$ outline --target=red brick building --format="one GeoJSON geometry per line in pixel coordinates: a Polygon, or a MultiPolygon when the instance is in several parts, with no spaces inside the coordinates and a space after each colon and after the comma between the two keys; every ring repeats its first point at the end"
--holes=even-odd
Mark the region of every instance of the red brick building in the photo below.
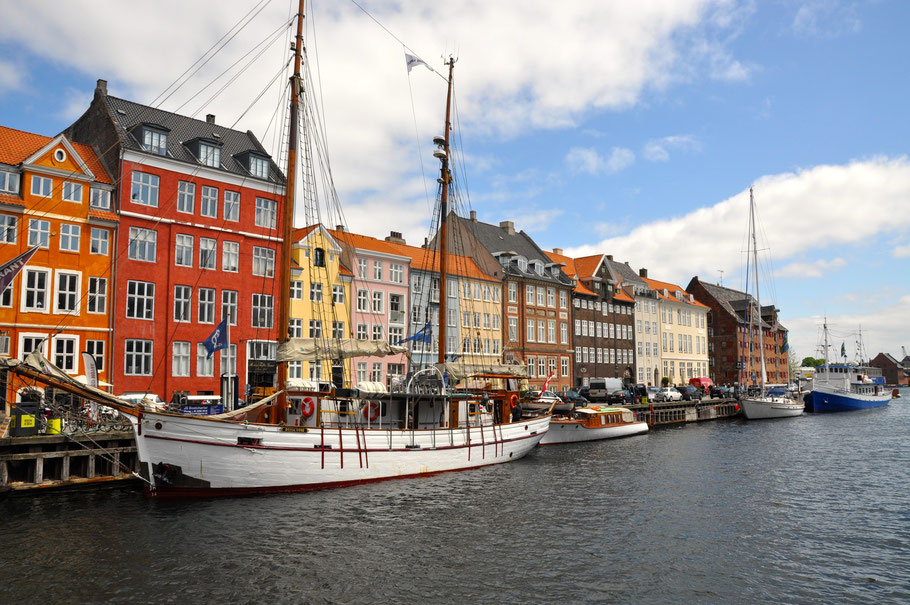
{"type": "Polygon", "coordinates": [[[115,338],[111,371],[115,392],[153,392],[168,400],[174,392],[219,394],[221,374],[238,374],[241,394],[245,385],[275,387],[278,304],[286,304],[287,293],[279,293],[276,269],[282,262],[279,240],[283,211],[284,177],[254,135],[219,126],[211,114],[204,122],[107,95],[106,81],[99,80],[90,108],[65,132],[74,140],[96,147],[120,188],[116,206],[120,222],[113,293],[115,338]],[[226,315],[230,320],[230,347],[208,358],[202,343],[226,315]]]}
{"type": "Polygon", "coordinates": [[[906,365],[910,359],[906,358],[901,362],[889,354],[885,353],[880,353],[868,363],[872,366],[880,369],[887,385],[906,386],[910,385],[910,365],[906,365]]]}

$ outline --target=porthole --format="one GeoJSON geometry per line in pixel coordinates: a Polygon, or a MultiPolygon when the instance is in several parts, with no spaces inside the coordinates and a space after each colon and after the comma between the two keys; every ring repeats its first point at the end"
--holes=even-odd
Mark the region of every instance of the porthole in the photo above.
{"type": "Polygon", "coordinates": [[[62,162],[66,160],[66,154],[64,150],[59,148],[54,151],[54,159],[58,162],[62,162]]]}

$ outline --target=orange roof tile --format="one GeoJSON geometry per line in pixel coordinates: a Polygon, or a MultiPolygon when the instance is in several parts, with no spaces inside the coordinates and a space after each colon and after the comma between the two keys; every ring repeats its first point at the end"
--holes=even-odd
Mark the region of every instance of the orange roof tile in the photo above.
{"type": "Polygon", "coordinates": [[[659,298],[670,301],[677,302],[681,302],[685,304],[692,304],[700,307],[709,308],[708,306],[696,300],[690,303],[688,299],[688,293],[680,286],[670,283],[652,279],[650,278],[642,277],[643,280],[653,289],[657,292],[659,298]],[[682,292],[686,297],[682,300],[676,299],[675,296],[664,296],[662,292],[663,289],[667,289],[669,294],[677,291],[682,292]]]}
{"type": "MultiPolygon", "coordinates": [[[[23,131],[3,126],[0,126],[0,163],[12,165],[18,165],[56,138],[23,131]]],[[[100,161],[98,156],[91,147],[78,143],[70,142],[73,147],[95,176],[96,181],[108,184],[114,183],[100,161]]]]}
{"type": "Polygon", "coordinates": [[[24,200],[17,195],[13,194],[0,194],[0,203],[10,204],[20,206],[24,206],[24,200]]]}
{"type": "Polygon", "coordinates": [[[594,255],[575,259],[575,265],[580,277],[589,277],[593,276],[600,265],[604,255],[594,255]]]}
{"type": "Polygon", "coordinates": [[[587,287],[579,280],[580,275],[589,276],[584,274],[580,274],[578,270],[578,264],[580,260],[585,260],[591,257],[585,257],[585,259],[574,259],[570,257],[552,252],[544,252],[552,261],[558,263],[562,263],[565,265],[564,272],[576,281],[576,285],[574,291],[580,294],[594,296],[598,296],[598,294],[587,287]]]}
{"type": "Polygon", "coordinates": [[[88,213],[88,218],[96,218],[104,220],[114,221],[119,222],[119,218],[117,214],[113,212],[99,209],[89,208],[88,213]]]}
{"type": "Polygon", "coordinates": [[[619,300],[627,302],[635,302],[633,298],[629,296],[626,292],[621,289],[617,289],[614,295],[614,300],[619,300]]]}

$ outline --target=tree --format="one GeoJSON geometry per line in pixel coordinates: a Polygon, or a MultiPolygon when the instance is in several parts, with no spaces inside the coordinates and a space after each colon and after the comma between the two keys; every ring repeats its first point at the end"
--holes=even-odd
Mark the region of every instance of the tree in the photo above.
{"type": "Polygon", "coordinates": [[[662,387],[668,387],[670,382],[670,381],[669,377],[665,377],[667,376],[663,377],[662,376],[661,383],[662,387]]]}
{"type": "Polygon", "coordinates": [[[819,367],[825,364],[824,359],[818,358],[809,357],[805,357],[801,362],[801,366],[806,367],[819,367]]]}

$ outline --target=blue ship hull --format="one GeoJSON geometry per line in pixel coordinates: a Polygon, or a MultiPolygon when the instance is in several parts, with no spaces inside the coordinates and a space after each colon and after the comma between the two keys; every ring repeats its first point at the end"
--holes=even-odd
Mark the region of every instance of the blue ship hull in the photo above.
{"type": "Polygon", "coordinates": [[[847,393],[833,393],[813,390],[804,397],[806,412],[821,413],[852,411],[879,407],[887,405],[891,399],[890,395],[870,396],[855,395],[847,393]]]}

